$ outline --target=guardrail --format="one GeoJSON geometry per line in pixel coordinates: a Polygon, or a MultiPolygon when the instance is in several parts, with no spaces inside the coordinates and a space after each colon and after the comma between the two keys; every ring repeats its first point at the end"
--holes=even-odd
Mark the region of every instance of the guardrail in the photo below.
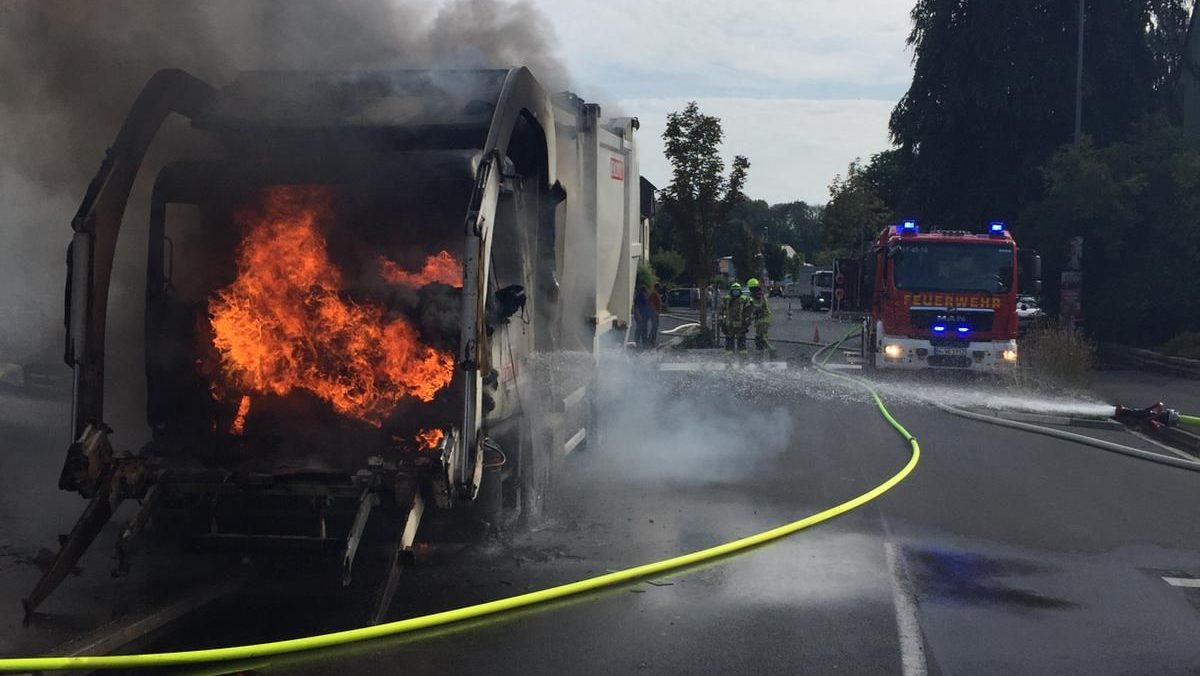
{"type": "Polygon", "coordinates": [[[1099,343],[1099,353],[1102,358],[1109,361],[1154,371],[1190,378],[1200,379],[1200,360],[1169,356],[1149,350],[1130,347],[1112,343],[1099,343]]]}

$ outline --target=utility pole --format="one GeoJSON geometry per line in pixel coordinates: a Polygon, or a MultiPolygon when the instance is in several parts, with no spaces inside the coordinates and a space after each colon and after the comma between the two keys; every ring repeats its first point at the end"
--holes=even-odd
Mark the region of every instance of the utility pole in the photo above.
{"type": "Polygon", "coordinates": [[[1075,98],[1074,143],[1077,147],[1081,141],[1082,101],[1083,63],[1084,45],[1085,10],[1085,0],[1079,0],[1078,17],[1076,85],[1075,98]]]}

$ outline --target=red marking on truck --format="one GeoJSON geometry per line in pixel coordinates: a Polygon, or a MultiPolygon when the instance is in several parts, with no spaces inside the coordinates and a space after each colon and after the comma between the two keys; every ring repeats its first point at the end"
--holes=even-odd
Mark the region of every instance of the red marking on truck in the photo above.
{"type": "Polygon", "coordinates": [[[611,157],[610,160],[610,176],[614,179],[623,181],[625,176],[625,167],[623,159],[615,157],[611,157]]]}
{"type": "Polygon", "coordinates": [[[506,383],[515,379],[516,373],[516,366],[515,362],[510,362],[502,366],[501,366],[498,379],[500,383],[506,383]]]}

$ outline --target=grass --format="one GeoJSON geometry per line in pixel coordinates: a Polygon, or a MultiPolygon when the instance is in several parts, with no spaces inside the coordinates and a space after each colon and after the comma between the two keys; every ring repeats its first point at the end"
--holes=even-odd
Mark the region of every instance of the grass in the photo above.
{"type": "Polygon", "coordinates": [[[1163,345],[1161,349],[1162,353],[1171,356],[1193,359],[1200,359],[1200,332],[1185,332],[1176,336],[1163,345]]]}
{"type": "Polygon", "coordinates": [[[1024,337],[1020,344],[1020,358],[1023,368],[1030,377],[1036,380],[1054,381],[1062,384],[1081,385],[1086,382],[1087,375],[1094,362],[1095,346],[1077,334],[1057,327],[1046,326],[1031,329],[1024,337]]]}

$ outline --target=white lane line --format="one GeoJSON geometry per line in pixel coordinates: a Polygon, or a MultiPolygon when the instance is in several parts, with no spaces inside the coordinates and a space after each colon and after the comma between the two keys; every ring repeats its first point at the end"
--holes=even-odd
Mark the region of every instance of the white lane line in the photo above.
{"type": "Polygon", "coordinates": [[[1200,579],[1190,578],[1162,577],[1163,581],[1172,586],[1188,588],[1200,588],[1200,579]]]}
{"type": "Polygon", "coordinates": [[[894,542],[888,542],[884,544],[886,562],[892,579],[893,597],[901,656],[902,675],[907,676],[926,676],[928,671],[924,648],[923,636],[918,615],[917,604],[902,553],[894,542]]]}

